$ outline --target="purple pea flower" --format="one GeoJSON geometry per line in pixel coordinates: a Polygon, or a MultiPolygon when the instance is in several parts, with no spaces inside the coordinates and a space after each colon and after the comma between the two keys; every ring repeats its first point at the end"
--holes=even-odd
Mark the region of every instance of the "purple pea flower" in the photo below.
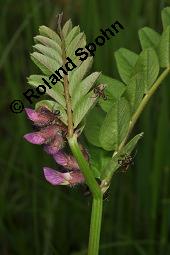
{"type": "Polygon", "coordinates": [[[35,126],[42,127],[48,125],[52,122],[54,118],[52,114],[53,113],[49,114],[48,114],[40,109],[41,110],[34,110],[29,108],[25,108],[25,111],[28,117],[31,121],[33,121],[35,126]]]}
{"type": "Polygon", "coordinates": [[[46,152],[51,155],[53,155],[59,152],[59,150],[60,150],[64,147],[65,143],[65,142],[61,134],[62,133],[57,133],[55,136],[55,137],[51,142],[44,145],[44,148],[45,152],[46,152]]]}
{"type": "MultiPolygon", "coordinates": [[[[71,170],[78,170],[79,168],[78,164],[75,158],[71,155],[69,155],[61,151],[59,151],[59,152],[53,155],[53,157],[58,164],[63,166],[65,168],[71,170]]],[[[87,151],[84,149],[82,145],[80,145],[81,149],[82,152],[86,160],[88,160],[89,159],[87,151]]]]}
{"type": "Polygon", "coordinates": [[[52,125],[41,129],[40,131],[29,133],[25,135],[24,136],[25,139],[29,142],[35,144],[44,144],[49,142],[53,140],[57,134],[59,134],[60,129],[59,129],[57,125],[52,125]]]}
{"type": "Polygon", "coordinates": [[[73,156],[69,155],[67,155],[67,154],[60,151],[58,153],[53,155],[53,157],[58,164],[61,165],[65,168],[71,170],[75,170],[79,169],[79,168],[78,164],[76,160],[73,156]]]}
{"type": "Polygon", "coordinates": [[[43,168],[44,174],[44,175],[47,181],[53,185],[69,185],[73,186],[77,184],[82,183],[84,182],[84,178],[83,174],[79,171],[78,170],[62,173],[50,168],[46,167],[43,168]]]}

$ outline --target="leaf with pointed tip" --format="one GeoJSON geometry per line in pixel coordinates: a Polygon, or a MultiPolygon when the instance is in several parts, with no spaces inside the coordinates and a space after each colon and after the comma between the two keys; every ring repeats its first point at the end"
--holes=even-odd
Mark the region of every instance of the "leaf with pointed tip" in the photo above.
{"type": "Polygon", "coordinates": [[[119,74],[121,78],[126,84],[128,83],[133,71],[133,69],[136,63],[138,56],[137,54],[129,50],[124,48],[121,48],[115,52],[115,56],[118,69],[119,74]]]}
{"type": "Polygon", "coordinates": [[[127,132],[130,120],[130,106],[128,102],[125,98],[121,97],[119,100],[115,100],[111,108],[107,114],[105,119],[102,124],[99,137],[100,141],[101,144],[104,149],[108,151],[116,150],[121,142],[124,138],[127,132]]]}
{"type": "Polygon", "coordinates": [[[73,117],[74,127],[75,129],[83,119],[85,116],[95,103],[97,99],[93,91],[90,92],[80,100],[78,102],[75,107],[75,109],[73,113],[73,117]]]}
{"type": "Polygon", "coordinates": [[[170,67],[170,27],[169,25],[163,33],[161,37],[159,48],[159,54],[160,66],[163,67],[170,67]]]}
{"type": "Polygon", "coordinates": [[[138,33],[139,33],[139,37],[142,48],[143,49],[149,48],[152,47],[155,49],[157,49],[161,37],[159,33],[152,29],[148,27],[143,27],[145,28],[140,29],[138,33]]]}
{"type": "Polygon", "coordinates": [[[36,109],[40,107],[41,106],[45,106],[51,110],[53,112],[55,112],[57,110],[61,111],[60,112],[58,116],[59,119],[66,125],[67,125],[67,115],[65,110],[62,106],[55,102],[50,100],[43,100],[39,101],[38,103],[36,103],[35,107],[36,109]]]}
{"type": "Polygon", "coordinates": [[[86,137],[89,142],[94,145],[98,147],[101,147],[101,144],[99,139],[100,129],[105,118],[105,114],[106,115],[101,109],[101,108],[96,106],[96,107],[93,108],[87,116],[86,121],[86,125],[84,131],[86,137]]]}
{"type": "Polygon", "coordinates": [[[145,92],[147,92],[153,84],[155,81],[159,73],[159,61],[156,53],[154,49],[152,48],[148,48],[144,50],[140,53],[140,54],[134,69],[134,74],[139,73],[141,73],[141,78],[144,84],[145,92]]]}
{"type": "Polygon", "coordinates": [[[166,30],[166,29],[170,24],[170,7],[167,7],[163,9],[161,13],[162,21],[163,25],[163,29],[166,30]]]}
{"type": "Polygon", "coordinates": [[[129,141],[124,147],[121,152],[122,155],[126,154],[128,155],[132,154],[131,153],[134,149],[138,142],[143,136],[144,133],[143,132],[139,134],[138,134],[129,141]]]}

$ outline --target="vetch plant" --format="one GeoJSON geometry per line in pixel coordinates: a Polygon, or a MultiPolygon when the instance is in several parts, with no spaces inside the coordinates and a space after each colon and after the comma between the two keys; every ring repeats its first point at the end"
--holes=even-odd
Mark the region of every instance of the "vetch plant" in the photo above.
{"type": "MultiPolygon", "coordinates": [[[[118,69],[121,79],[120,81],[106,76],[98,72],[87,74],[92,64],[93,56],[89,56],[85,61],[81,62],[78,58],[74,56],[74,52],[78,47],[83,48],[86,46],[86,39],[84,33],[80,32],[79,26],[73,27],[70,19],[61,28],[61,15],[59,15],[58,26],[58,34],[45,26],[41,26],[39,30],[40,35],[35,38],[36,45],[34,46],[35,52],[31,54],[31,58],[43,73],[43,77],[45,78],[56,70],[58,66],[64,65],[68,56],[75,62],[77,67],[66,75],[51,89],[47,89],[46,94],[53,100],[43,100],[37,103],[35,109],[25,109],[26,113],[36,129],[34,132],[25,135],[25,139],[34,144],[43,145],[45,151],[53,157],[57,164],[63,167],[62,172],[52,169],[48,167],[44,167],[44,175],[47,181],[53,185],[70,185],[71,187],[77,184],[86,183],[90,190],[93,197],[88,252],[89,255],[97,255],[99,251],[99,245],[102,215],[103,200],[103,196],[110,186],[113,175],[120,167],[126,171],[133,159],[131,155],[143,133],[138,134],[133,137],[130,136],[136,123],[148,102],[159,87],[168,75],[170,70],[170,9],[169,7],[162,10],[163,32],[161,35],[149,27],[145,27],[139,30],[139,37],[142,49],[141,53],[137,54],[127,49],[123,48],[119,49],[115,54],[118,69]],[[86,143],[82,138],[86,137],[86,143]]],[[[40,84],[42,77],[41,73],[29,76],[28,80],[29,84],[36,87],[40,84]]]]}

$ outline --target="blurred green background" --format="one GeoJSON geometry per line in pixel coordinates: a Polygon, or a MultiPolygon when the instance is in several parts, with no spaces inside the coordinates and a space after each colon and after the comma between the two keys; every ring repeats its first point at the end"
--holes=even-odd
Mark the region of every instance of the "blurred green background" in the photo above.
{"type": "MultiPolygon", "coordinates": [[[[10,0],[0,0],[0,120],[0,167],[1,171],[0,180],[0,255],[81,255],[86,247],[88,240],[91,200],[83,195],[81,188],[77,187],[71,189],[63,187],[52,187],[43,179],[42,166],[56,167],[54,161],[37,146],[32,145],[23,140],[23,135],[31,130],[30,122],[25,118],[24,113],[18,114],[12,113],[9,108],[10,102],[21,97],[22,92],[28,88],[26,77],[35,72],[35,65],[31,62],[29,54],[32,50],[33,38],[38,32],[38,27],[43,24],[56,29],[56,15],[63,10],[65,20],[71,18],[74,25],[80,25],[87,35],[88,42],[93,41],[99,33],[99,28],[108,28],[116,19],[126,27],[114,38],[110,40],[96,52],[93,69],[118,78],[114,56],[114,51],[121,47],[126,47],[138,53],[140,49],[137,30],[144,26],[150,26],[158,31],[162,31],[160,12],[163,7],[170,5],[170,1],[147,0],[121,0],[117,1],[109,0],[105,1],[101,0],[22,0],[18,1],[10,0]]],[[[134,164],[127,173],[115,173],[108,197],[104,204],[104,210],[101,239],[100,255],[166,255],[170,254],[170,114],[170,94],[169,79],[162,86],[147,107],[136,127],[135,133],[144,131],[144,137],[138,146],[134,164]]]]}

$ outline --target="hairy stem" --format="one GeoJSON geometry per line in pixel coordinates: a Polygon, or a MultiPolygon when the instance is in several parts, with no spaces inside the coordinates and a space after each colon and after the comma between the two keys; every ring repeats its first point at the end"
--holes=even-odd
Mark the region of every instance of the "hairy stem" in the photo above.
{"type": "MultiPolygon", "coordinates": [[[[72,109],[71,100],[69,92],[69,87],[68,76],[64,74],[64,78],[63,76],[64,82],[64,91],[66,102],[67,113],[68,121],[68,137],[72,137],[73,135],[74,128],[73,127],[73,120],[72,109]]],[[[65,64],[67,60],[66,57],[66,51],[65,42],[61,27],[62,15],[63,14],[59,14],[58,25],[60,35],[62,43],[61,47],[62,49],[62,54],[63,64],[65,64]]]]}

